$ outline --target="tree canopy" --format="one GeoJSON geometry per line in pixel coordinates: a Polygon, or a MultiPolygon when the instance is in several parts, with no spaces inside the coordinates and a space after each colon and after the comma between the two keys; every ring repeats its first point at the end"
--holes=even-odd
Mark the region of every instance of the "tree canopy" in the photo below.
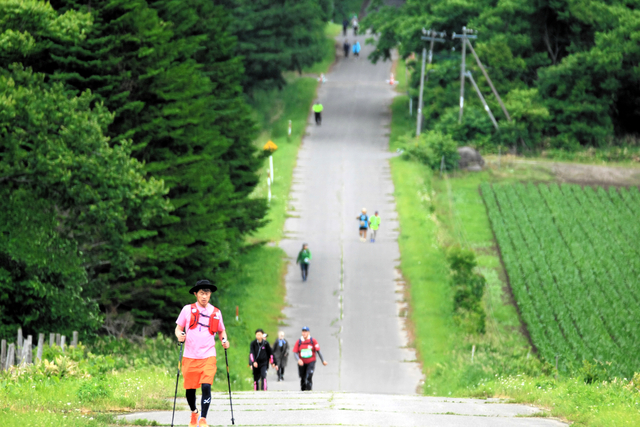
{"type": "Polygon", "coordinates": [[[54,331],[67,333],[74,328],[88,334],[120,329],[113,325],[133,323],[132,332],[139,332],[146,326],[160,323],[169,331],[177,308],[189,300],[188,286],[203,277],[216,282],[222,295],[232,283],[248,235],[264,224],[267,207],[266,200],[253,196],[263,159],[254,143],[258,131],[249,102],[255,90],[281,88],[286,82],[283,73],[301,70],[321,59],[326,43],[323,26],[333,13],[334,1],[292,0],[265,1],[231,0],[50,0],[8,0],[0,3],[0,213],[2,236],[0,240],[0,337],[10,336],[21,325],[27,334],[42,330],[42,323],[54,331]]]}
{"type": "MultiPolygon", "coordinates": [[[[381,1],[372,1],[371,12],[364,24],[379,33],[371,60],[389,59],[391,50],[397,46],[404,58],[422,50],[422,28],[447,31],[449,42],[437,46],[429,82],[425,90],[425,112],[427,126],[453,133],[459,142],[483,146],[501,143],[511,145],[521,141],[531,147],[555,147],[573,149],[582,146],[600,146],[611,143],[615,138],[639,132],[638,46],[640,14],[634,2],[622,1],[600,2],[587,0],[575,2],[559,1],[530,2],[522,0],[510,1],[409,0],[399,9],[383,6],[381,1]],[[499,123],[502,131],[495,135],[490,122],[472,91],[467,91],[463,125],[457,124],[461,43],[449,39],[454,32],[460,34],[464,25],[477,31],[477,40],[471,41],[511,114],[514,122],[508,123],[468,50],[467,67],[474,75],[499,123]]],[[[414,97],[419,81],[419,68],[412,80],[414,97]]]]}

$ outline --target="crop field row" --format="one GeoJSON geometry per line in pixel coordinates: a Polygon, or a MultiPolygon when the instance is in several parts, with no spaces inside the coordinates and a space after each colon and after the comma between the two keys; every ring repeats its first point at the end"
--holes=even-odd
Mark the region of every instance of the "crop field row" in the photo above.
{"type": "Polygon", "coordinates": [[[558,354],[560,369],[571,371],[581,365],[583,360],[610,362],[613,373],[627,377],[640,370],[640,256],[640,193],[637,188],[625,189],[582,188],[577,185],[492,185],[482,184],[481,189],[514,296],[533,343],[543,358],[552,364],[558,354]]]}

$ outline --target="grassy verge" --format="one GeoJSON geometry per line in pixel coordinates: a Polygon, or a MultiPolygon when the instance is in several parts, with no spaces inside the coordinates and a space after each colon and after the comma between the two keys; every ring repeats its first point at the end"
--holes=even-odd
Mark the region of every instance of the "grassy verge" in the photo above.
{"type": "MultiPolygon", "coordinates": [[[[542,364],[533,352],[511,297],[482,198],[478,190],[480,182],[544,181],[553,179],[544,168],[518,163],[502,164],[500,169],[494,168],[478,173],[457,172],[442,179],[425,166],[417,162],[396,157],[391,162],[400,227],[401,270],[410,287],[411,319],[415,344],[425,373],[424,393],[431,395],[508,398],[515,402],[530,403],[546,409],[545,415],[566,419],[582,426],[617,426],[640,425],[640,379],[588,384],[579,378],[555,377],[552,367],[542,364]],[[479,269],[488,280],[483,303],[487,314],[487,332],[482,336],[464,334],[452,321],[452,300],[446,263],[446,249],[454,244],[475,250],[479,269]],[[473,362],[470,356],[475,345],[473,362]]],[[[415,117],[409,117],[407,96],[399,96],[393,101],[390,150],[397,151],[398,137],[414,130],[415,117]]],[[[400,71],[397,78],[403,83],[404,73],[400,71]]]]}

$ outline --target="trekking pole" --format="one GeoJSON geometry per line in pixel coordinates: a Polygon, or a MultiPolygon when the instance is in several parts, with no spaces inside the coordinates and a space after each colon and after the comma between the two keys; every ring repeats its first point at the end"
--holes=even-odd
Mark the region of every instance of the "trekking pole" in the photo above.
{"type": "Polygon", "coordinates": [[[183,346],[183,342],[181,342],[180,345],[180,357],[178,367],[176,382],[174,401],[171,426],[172,427],[174,426],[174,420],[176,404],[177,396],[177,391],[180,373],[182,356],[183,346]]]}
{"type": "Polygon", "coordinates": [[[225,358],[227,373],[228,384],[229,392],[230,403],[231,413],[232,419],[231,417],[232,425],[236,424],[234,422],[232,400],[230,384],[229,368],[227,356],[227,349],[225,348],[224,350],[225,354],[225,358]]]}

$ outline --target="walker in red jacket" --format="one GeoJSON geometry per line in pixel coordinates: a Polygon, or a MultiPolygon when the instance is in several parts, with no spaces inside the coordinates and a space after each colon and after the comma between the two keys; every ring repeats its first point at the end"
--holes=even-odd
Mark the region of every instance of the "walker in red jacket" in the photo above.
{"type": "Polygon", "coordinates": [[[302,336],[296,343],[293,350],[294,356],[296,357],[299,367],[299,374],[301,381],[301,391],[311,391],[313,386],[312,379],[315,368],[316,358],[316,353],[320,358],[325,367],[329,362],[324,361],[322,354],[320,352],[320,347],[318,343],[314,338],[310,337],[310,329],[306,326],[302,328],[302,336]]]}

